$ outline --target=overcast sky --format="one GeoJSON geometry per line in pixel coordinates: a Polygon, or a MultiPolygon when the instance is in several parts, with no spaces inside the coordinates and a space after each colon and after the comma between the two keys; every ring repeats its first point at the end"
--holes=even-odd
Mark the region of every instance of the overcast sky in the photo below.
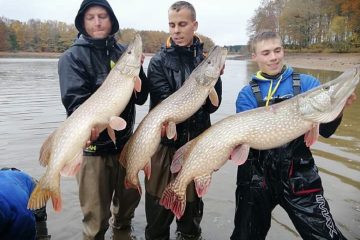
{"type": "MultiPolygon", "coordinates": [[[[209,37],[218,45],[231,45],[246,44],[248,40],[246,29],[249,19],[253,16],[255,11],[260,5],[260,0],[243,1],[237,0],[189,0],[194,6],[197,12],[197,19],[199,23],[198,33],[202,34],[209,37]]],[[[119,21],[120,28],[133,28],[137,30],[156,30],[168,32],[168,24],[167,11],[170,6],[176,0],[108,0],[112,7],[119,21]]],[[[30,19],[51,20],[55,20],[73,24],[74,19],[82,0],[0,0],[0,16],[25,22],[30,19]]]]}

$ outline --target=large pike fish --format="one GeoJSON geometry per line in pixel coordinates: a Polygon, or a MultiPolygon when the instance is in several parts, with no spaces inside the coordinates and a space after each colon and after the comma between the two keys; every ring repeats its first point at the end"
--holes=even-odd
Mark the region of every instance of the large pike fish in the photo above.
{"type": "Polygon", "coordinates": [[[47,167],[45,173],[40,179],[32,193],[28,203],[28,209],[37,209],[43,207],[50,197],[51,198],[54,210],[59,212],[62,207],[62,203],[60,189],[60,175],[64,175],[73,176],[80,169],[83,149],[90,138],[92,128],[97,127],[101,131],[107,129],[110,137],[115,143],[115,134],[114,130],[121,130],[125,128],[126,122],[119,116],[125,108],[129,101],[133,93],[134,89],[139,92],[141,88],[141,83],[139,77],[139,72],[141,67],[142,47],[142,41],[140,36],[136,35],[134,40],[127,48],[97,91],[80,106],[44,141],[40,151],[40,164],[47,167]]]}
{"type": "Polygon", "coordinates": [[[227,51],[219,46],[215,46],[210,51],[206,59],[201,62],[191,74],[181,87],[171,95],[160,103],[146,115],[137,128],[132,136],[126,144],[120,156],[120,161],[126,169],[125,186],[130,187],[137,188],[141,195],[141,188],[139,183],[138,174],[139,170],[144,170],[146,176],[149,178],[151,174],[151,159],[161,141],[161,130],[163,125],[166,125],[166,134],[169,139],[176,138],[176,124],[184,121],[195,113],[204,103],[209,96],[213,105],[218,106],[219,100],[216,92],[214,88],[226,59],[227,51]]]}
{"type": "Polygon", "coordinates": [[[359,69],[346,71],[334,80],[280,103],[247,111],[230,116],[216,123],[196,138],[182,147],[175,153],[171,167],[172,172],[180,171],[175,179],[164,190],[160,203],[166,208],[171,209],[178,219],[183,215],[186,203],[186,189],[189,183],[194,180],[197,193],[200,198],[206,193],[210,183],[212,173],[220,168],[230,158],[240,164],[246,161],[250,148],[262,150],[276,148],[304,134],[306,143],[309,147],[318,137],[318,124],[332,121],[341,113],[348,98],[354,91],[359,81],[359,69]]]}

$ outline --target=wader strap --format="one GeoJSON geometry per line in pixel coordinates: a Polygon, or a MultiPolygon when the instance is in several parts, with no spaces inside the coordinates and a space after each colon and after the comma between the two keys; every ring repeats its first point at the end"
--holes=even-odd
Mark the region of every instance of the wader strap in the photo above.
{"type": "Polygon", "coordinates": [[[293,84],[293,93],[295,97],[297,95],[300,94],[301,90],[300,83],[300,74],[298,73],[293,72],[292,74],[293,84]]]}
{"type": "Polygon", "coordinates": [[[252,91],[255,96],[258,106],[259,107],[265,106],[265,101],[262,100],[260,89],[258,83],[253,80],[252,79],[249,83],[251,87],[252,91]]]}

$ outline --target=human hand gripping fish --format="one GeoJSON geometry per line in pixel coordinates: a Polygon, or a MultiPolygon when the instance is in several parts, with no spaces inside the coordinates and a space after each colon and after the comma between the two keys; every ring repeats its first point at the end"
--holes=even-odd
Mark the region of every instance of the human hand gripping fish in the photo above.
{"type": "MultiPolygon", "coordinates": [[[[179,172],[177,176],[166,188],[159,203],[174,213],[178,219],[183,215],[186,204],[186,189],[189,183],[194,180],[197,193],[200,198],[207,192],[211,179],[212,173],[220,168],[229,158],[238,164],[244,163],[247,159],[250,147],[256,149],[262,150],[276,148],[310,131],[320,123],[327,123],[338,117],[343,110],[344,106],[354,100],[355,96],[353,93],[359,81],[359,68],[347,71],[334,80],[280,103],[243,112],[225,118],[212,126],[196,138],[186,144],[175,153],[171,167],[172,173],[179,172]],[[270,134],[275,132],[279,134],[270,134]]],[[[316,140],[317,134],[307,134],[305,143],[310,144],[316,140]]]]}
{"type": "Polygon", "coordinates": [[[124,147],[119,160],[126,169],[125,186],[130,187],[137,188],[141,195],[141,189],[138,177],[138,172],[143,169],[146,175],[149,179],[151,175],[151,159],[161,141],[161,130],[164,125],[166,128],[166,136],[170,139],[176,138],[176,124],[183,122],[191,116],[201,107],[208,97],[213,105],[218,106],[219,100],[214,87],[218,79],[226,58],[227,50],[215,45],[209,52],[208,56],[202,61],[185,81],[182,87],[159,104],[146,115],[124,147]]]}
{"type": "Polygon", "coordinates": [[[62,202],[60,190],[60,175],[74,176],[80,169],[83,149],[92,135],[96,135],[96,131],[102,131],[106,129],[111,139],[115,142],[115,134],[114,130],[123,130],[126,126],[126,122],[119,116],[127,105],[135,89],[138,93],[141,89],[141,82],[139,76],[141,66],[142,50],[142,41],[140,35],[136,35],[134,40],[120,58],[96,92],[74,111],[72,115],[65,120],[54,132],[50,134],[43,144],[40,151],[40,164],[47,167],[44,175],[40,179],[32,193],[28,202],[28,209],[38,209],[44,206],[50,197],[51,198],[54,210],[59,212],[62,208],[62,202]]]}

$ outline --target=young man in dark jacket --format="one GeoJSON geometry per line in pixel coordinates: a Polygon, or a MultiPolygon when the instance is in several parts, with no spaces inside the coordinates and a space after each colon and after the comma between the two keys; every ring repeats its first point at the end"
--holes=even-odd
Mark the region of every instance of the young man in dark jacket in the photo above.
{"type": "MultiPolygon", "coordinates": [[[[181,87],[184,82],[195,68],[204,58],[203,49],[203,45],[200,40],[194,33],[197,30],[198,24],[194,7],[189,3],[184,1],[180,1],[173,4],[169,9],[169,24],[170,36],[165,45],[161,49],[151,60],[148,67],[148,77],[150,84],[150,109],[154,107],[181,87]]],[[[152,158],[151,165],[152,172],[149,180],[145,178],[145,186],[146,190],[145,201],[145,206],[147,222],[145,233],[146,239],[158,240],[169,239],[170,230],[170,226],[174,218],[172,212],[159,205],[159,200],[165,187],[175,177],[170,171],[170,167],[173,156],[176,150],[190,140],[196,137],[211,125],[210,120],[210,114],[217,110],[208,99],[200,109],[195,114],[185,121],[176,126],[177,132],[177,136],[176,140],[170,140],[164,137],[157,151],[152,158]]],[[[199,239],[201,235],[200,223],[203,213],[203,202],[196,194],[193,183],[188,189],[187,194],[187,203],[185,212],[182,218],[177,221],[177,227],[178,239],[199,239]]],[[[220,101],[221,101],[222,85],[220,78],[215,86],[220,101]]]]}
{"type": "MultiPolygon", "coordinates": [[[[83,214],[83,233],[84,239],[104,239],[104,235],[109,226],[109,218],[114,234],[119,233],[121,229],[130,230],[135,209],[140,201],[140,197],[137,191],[133,189],[125,190],[123,182],[125,171],[119,163],[118,157],[124,145],[133,132],[135,120],[135,104],[142,104],[146,101],[148,93],[147,80],[142,68],[139,76],[143,82],[141,92],[133,96],[121,116],[127,123],[126,129],[116,132],[116,145],[112,141],[105,130],[99,134],[96,128],[92,130],[92,140],[96,139],[85,149],[83,154],[84,160],[77,178],[79,186],[79,194],[80,204],[83,214]]],[[[78,38],[75,42],[62,56],[59,61],[59,73],[62,102],[69,116],[96,91],[106,78],[112,67],[127,48],[117,43],[114,35],[119,29],[118,21],[109,3],[105,0],[83,0],[75,20],[75,25],[79,32],[78,38]]]]}
{"type": "MultiPolygon", "coordinates": [[[[235,228],[231,236],[231,240],[252,240],[265,239],[271,223],[271,212],[278,204],[285,209],[297,230],[303,239],[345,239],[337,227],[330,213],[329,205],[324,197],[322,183],[310,149],[304,142],[304,135],[278,148],[267,150],[261,150],[251,149],[247,160],[244,165],[238,166],[236,195],[235,228]]],[[[317,79],[309,75],[294,73],[293,69],[283,64],[284,52],[280,36],[272,31],[264,31],[255,36],[252,42],[253,60],[258,64],[260,71],[254,75],[251,82],[240,91],[236,103],[236,111],[241,112],[285,100],[320,85],[317,79]]],[[[329,123],[320,125],[320,136],[329,137],[334,133],[341,121],[342,114],[336,119],[329,123]]],[[[354,94],[348,100],[349,105],[355,98],[354,94]]]]}

